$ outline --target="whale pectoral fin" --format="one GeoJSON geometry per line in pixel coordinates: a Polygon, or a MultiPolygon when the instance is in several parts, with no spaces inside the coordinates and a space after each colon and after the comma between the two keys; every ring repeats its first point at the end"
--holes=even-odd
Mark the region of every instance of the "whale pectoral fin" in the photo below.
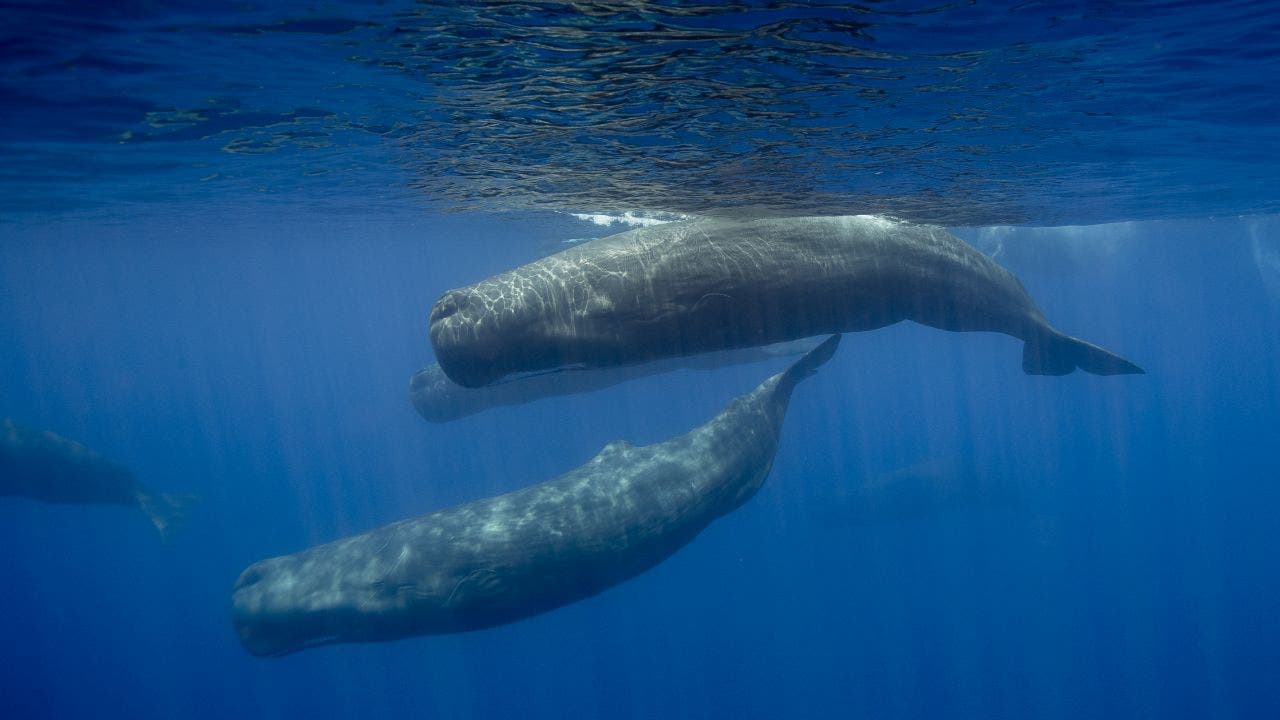
{"type": "Polygon", "coordinates": [[[1079,368],[1094,375],[1145,374],[1143,369],[1125,359],[1091,343],[1060,333],[1045,332],[1024,342],[1023,368],[1025,373],[1035,375],[1066,375],[1079,368]]]}
{"type": "Polygon", "coordinates": [[[507,594],[507,587],[500,576],[495,570],[488,568],[481,568],[472,571],[460,580],[454,587],[445,603],[445,607],[457,610],[486,605],[495,601],[507,594]]]}

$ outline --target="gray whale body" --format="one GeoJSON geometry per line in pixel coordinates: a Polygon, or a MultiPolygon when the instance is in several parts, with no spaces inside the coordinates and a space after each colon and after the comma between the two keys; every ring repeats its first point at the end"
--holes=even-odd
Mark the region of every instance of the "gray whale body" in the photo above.
{"type": "Polygon", "coordinates": [[[243,646],[254,655],[277,656],[323,644],[393,640],[412,636],[476,630],[514,621],[589,597],[652,568],[684,546],[715,519],[734,510],[754,495],[770,471],[787,406],[794,386],[832,357],[839,337],[830,338],[785,371],[770,378],[702,426],[664,442],[642,447],[614,441],[586,464],[548,482],[400,522],[293,554],[261,561],[248,567],[237,580],[232,595],[232,621],[243,646]]]}
{"type": "Polygon", "coordinates": [[[707,218],[637,229],[583,244],[439,297],[430,314],[430,337],[439,364],[450,379],[466,387],[481,387],[513,374],[568,368],[614,367],[719,350],[756,346],[817,335],[876,329],[907,319],[944,330],[1000,332],[1024,340],[1023,369],[1029,374],[1064,375],[1078,368],[1099,375],[1142,373],[1138,366],[1105,350],[1054,330],[1015,276],[944,229],[871,216],[740,219],[707,218]]]}
{"type": "Polygon", "coordinates": [[[75,442],[50,432],[28,429],[9,419],[0,419],[0,496],[19,496],[51,503],[78,504],[110,504],[135,507],[143,512],[166,542],[181,524],[193,497],[156,492],[135,479],[128,469],[75,442]]]}
{"type": "Polygon", "coordinates": [[[655,361],[650,363],[609,368],[585,369],[574,372],[548,373],[520,377],[478,388],[467,388],[451,381],[438,364],[431,364],[414,373],[410,381],[410,400],[420,415],[429,422],[438,423],[448,422],[503,406],[519,405],[547,398],[595,391],[636,379],[683,369],[704,370],[776,359],[784,356],[804,354],[819,345],[817,337],[792,342],[655,361]]]}

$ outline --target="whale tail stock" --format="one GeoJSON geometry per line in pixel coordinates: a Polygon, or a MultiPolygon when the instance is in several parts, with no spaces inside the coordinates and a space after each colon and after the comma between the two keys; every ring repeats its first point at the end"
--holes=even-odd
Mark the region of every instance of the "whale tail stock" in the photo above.
{"type": "Polygon", "coordinates": [[[807,353],[781,374],[776,391],[787,398],[799,382],[813,374],[833,356],[839,344],[841,335],[835,334],[807,353]]]}
{"type": "Polygon", "coordinates": [[[1058,332],[1049,327],[1025,340],[1022,366],[1025,373],[1032,375],[1066,375],[1078,368],[1094,375],[1145,374],[1144,370],[1130,361],[1093,344],[1058,332]]]}
{"type": "Polygon", "coordinates": [[[167,544],[171,541],[175,533],[184,526],[188,510],[197,500],[196,496],[184,494],[154,493],[145,492],[138,492],[138,504],[160,534],[163,542],[167,544]]]}

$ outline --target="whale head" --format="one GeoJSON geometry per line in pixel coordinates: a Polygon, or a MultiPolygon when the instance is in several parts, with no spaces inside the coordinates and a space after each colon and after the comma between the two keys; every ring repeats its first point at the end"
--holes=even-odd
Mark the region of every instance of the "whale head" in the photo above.
{"type": "Polygon", "coordinates": [[[557,302],[555,289],[528,285],[525,279],[499,276],[470,287],[445,292],[435,303],[430,314],[430,337],[437,361],[448,377],[457,384],[473,388],[488,385],[510,374],[557,367],[564,361],[557,338],[567,333],[558,329],[564,303],[557,302]]]}
{"type": "Polygon", "coordinates": [[[308,648],[341,641],[353,602],[357,607],[359,601],[336,584],[322,591],[313,578],[284,562],[289,558],[273,558],[252,565],[241,574],[235,585],[232,596],[232,619],[234,628],[243,646],[251,653],[258,656],[280,656],[308,648]]]}
{"type": "Polygon", "coordinates": [[[233,589],[231,615],[234,628],[243,646],[253,655],[275,657],[326,644],[375,641],[403,633],[405,605],[412,602],[402,587],[389,584],[383,563],[368,558],[368,549],[359,538],[349,538],[292,555],[267,559],[251,565],[240,575],[233,589]]]}
{"type": "Polygon", "coordinates": [[[432,364],[417,371],[410,379],[410,400],[421,417],[430,422],[438,423],[449,422],[473,413],[482,408],[474,400],[472,391],[461,387],[447,377],[438,364],[432,364]]]}

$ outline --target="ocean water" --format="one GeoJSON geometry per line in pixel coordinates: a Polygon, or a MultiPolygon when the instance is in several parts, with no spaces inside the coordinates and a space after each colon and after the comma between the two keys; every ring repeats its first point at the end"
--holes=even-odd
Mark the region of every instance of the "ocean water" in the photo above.
{"type": "Polygon", "coordinates": [[[0,416],[72,438],[125,465],[152,488],[200,496],[181,535],[165,546],[136,510],[0,499],[0,714],[4,717],[982,717],[1274,717],[1280,710],[1280,540],[1280,6],[1275,3],[575,3],[18,3],[0,5],[0,416]],[[586,601],[492,630],[254,658],[242,649],[230,624],[230,587],[249,563],[546,479],[583,464],[608,441],[658,442],[700,424],[788,361],[668,374],[433,425],[419,419],[407,397],[410,374],[432,361],[426,315],[439,293],[535,259],[574,241],[621,231],[574,215],[627,213],[882,214],[944,225],[1016,274],[1056,326],[1132,358],[1147,375],[1030,377],[1020,371],[1020,342],[998,334],[946,333],[910,324],[846,336],[835,358],[796,390],[771,475],[758,495],[657,568],[586,601]]]}

